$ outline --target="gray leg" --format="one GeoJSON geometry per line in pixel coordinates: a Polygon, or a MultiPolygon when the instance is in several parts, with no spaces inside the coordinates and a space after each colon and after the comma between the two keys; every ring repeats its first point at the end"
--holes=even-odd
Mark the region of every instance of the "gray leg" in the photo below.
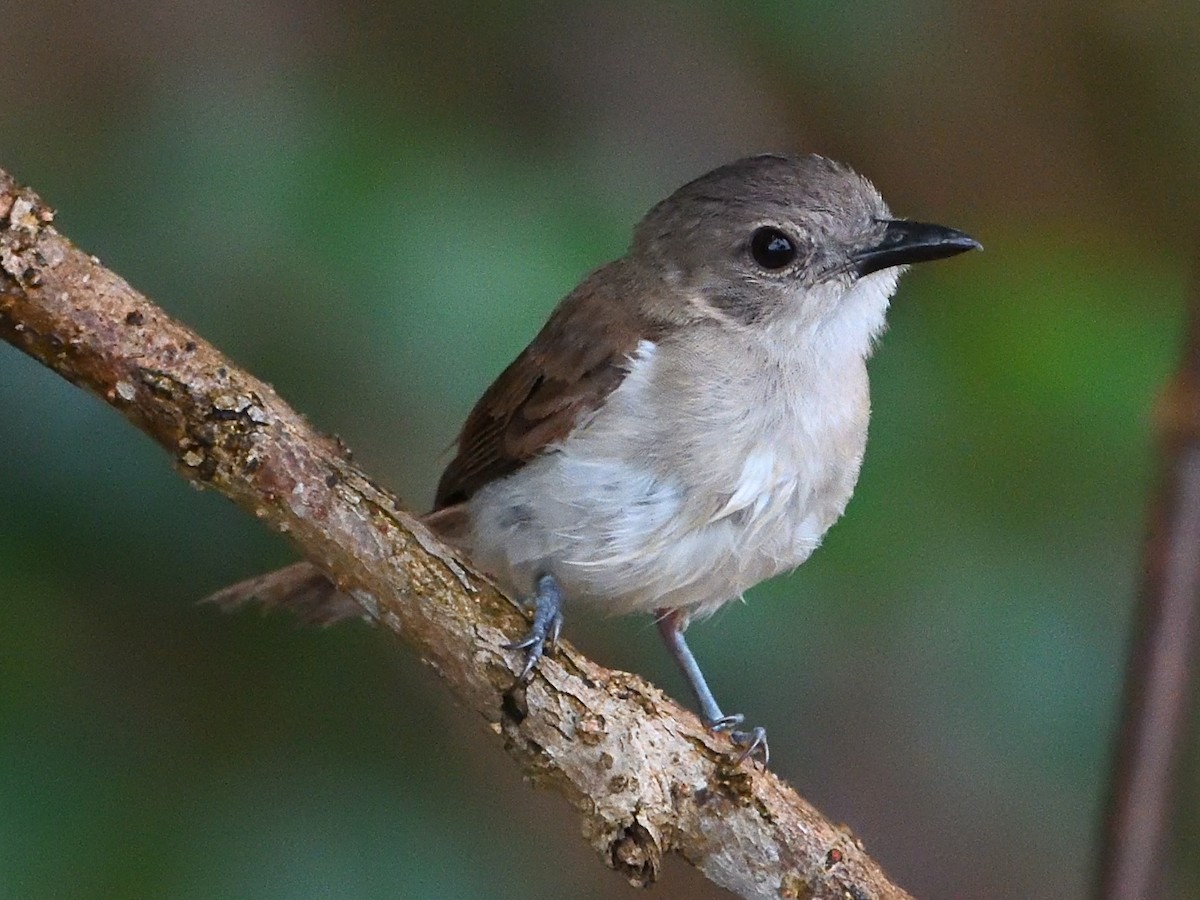
{"type": "Polygon", "coordinates": [[[667,648],[685,676],[696,699],[705,724],[714,731],[728,731],[734,743],[744,748],[738,758],[739,763],[749,757],[760,756],[765,767],[770,756],[764,728],[760,726],[747,731],[736,730],[745,718],[740,714],[724,715],[717,704],[695,658],[687,644],[683,633],[687,623],[687,615],[680,610],[659,610],[658,615],[658,627],[667,648]]]}
{"type": "Polygon", "coordinates": [[[524,682],[528,680],[537,664],[547,649],[552,649],[560,634],[563,622],[562,608],[562,592],[552,574],[543,574],[536,579],[533,599],[534,619],[528,634],[521,640],[505,645],[505,649],[526,651],[525,664],[517,681],[524,682]]]}

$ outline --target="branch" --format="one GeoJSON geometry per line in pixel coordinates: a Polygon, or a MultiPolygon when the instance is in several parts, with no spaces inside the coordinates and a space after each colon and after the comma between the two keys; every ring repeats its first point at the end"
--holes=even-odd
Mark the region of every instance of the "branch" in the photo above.
{"type": "Polygon", "coordinates": [[[678,852],[714,882],[744,897],[905,899],[848,831],[829,822],[772,773],[731,762],[737,756],[726,737],[709,733],[697,719],[638,676],[602,668],[562,642],[526,688],[513,688],[520,660],[502,645],[528,627],[517,607],[479,576],[464,569],[417,519],[350,463],[344,446],[316,431],[266,384],[241,369],[56,232],[53,210],[0,169],[0,337],[114,407],[169,452],[183,478],[216,490],[288,538],[375,622],[393,631],[426,660],[460,701],[483,717],[530,779],[562,792],[579,812],[585,836],[604,861],[639,886],[655,881],[664,853],[678,852]]]}
{"type": "Polygon", "coordinates": [[[1094,896],[1097,900],[1148,900],[1161,894],[1161,867],[1176,795],[1177,763],[1189,726],[1189,698],[1195,677],[1200,623],[1200,272],[1192,287],[1186,343],[1177,373],[1161,397],[1157,413],[1163,459],[1161,484],[1152,505],[1144,555],[1144,579],[1138,602],[1126,674],[1121,720],[1113,766],[1094,896]]]}

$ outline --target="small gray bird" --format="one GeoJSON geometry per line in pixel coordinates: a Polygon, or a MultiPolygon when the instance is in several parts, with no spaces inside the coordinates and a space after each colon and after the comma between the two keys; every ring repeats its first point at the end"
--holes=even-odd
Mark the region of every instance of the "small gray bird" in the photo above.
{"type": "MultiPolygon", "coordinates": [[[[690,182],[650,210],[637,227],[627,255],[596,270],[562,300],[541,331],[480,398],[459,435],[456,454],[441,478],[428,524],[533,609],[532,629],[509,648],[524,651],[523,680],[560,635],[564,602],[587,602],[614,613],[647,612],[655,616],[665,643],[686,677],[708,728],[729,732],[744,757],[768,758],[764,728],[740,729],[744,717],[721,712],[683,635],[690,619],[710,614],[760,581],[803,564],[847,506],[859,473],[867,436],[870,402],[866,363],[884,326],[888,304],[904,266],[981,247],[972,237],[948,228],[893,218],[874,186],[848,168],[819,156],[762,155],[733,162],[690,182]]],[[[282,605],[316,587],[332,590],[315,569],[305,564],[234,586],[213,598],[227,605],[252,594],[282,605]]]]}

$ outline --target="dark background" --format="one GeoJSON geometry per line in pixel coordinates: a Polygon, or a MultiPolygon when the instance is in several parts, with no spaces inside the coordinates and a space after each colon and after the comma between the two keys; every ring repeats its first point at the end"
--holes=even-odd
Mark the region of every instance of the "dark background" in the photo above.
{"type": "MultiPolygon", "coordinates": [[[[923,898],[1082,897],[1089,881],[1154,457],[1151,405],[1175,358],[1196,234],[1200,137],[1200,5],[1108,2],[556,3],[207,2],[5,2],[0,18],[0,163],[58,207],[62,231],[263,378],[322,428],[342,434],[365,468],[424,509],[456,429],[475,397],[532,335],[555,301],[591,268],[622,252],[635,219],[679,183],[740,154],[773,149],[817,151],[850,163],[874,180],[897,213],[960,227],[983,240],[987,252],[921,268],[905,278],[873,369],[875,418],[857,498],[812,561],[690,632],[722,702],[769,727],[773,768],[859,836],[899,882],[923,898]]],[[[560,799],[527,788],[496,742],[404,648],[361,626],[305,631],[283,617],[225,616],[192,602],[221,585],[294,558],[286,544],[220,498],[188,488],[163,454],[111,412],[6,346],[0,348],[0,897],[627,897],[631,891],[596,862],[560,799]]],[[[601,662],[642,672],[681,699],[686,693],[647,619],[598,620],[572,614],[567,634],[601,662]]],[[[1177,896],[1200,896],[1199,764],[1190,749],[1168,882],[1177,896]]],[[[656,897],[721,896],[680,862],[670,863],[656,897]]]]}

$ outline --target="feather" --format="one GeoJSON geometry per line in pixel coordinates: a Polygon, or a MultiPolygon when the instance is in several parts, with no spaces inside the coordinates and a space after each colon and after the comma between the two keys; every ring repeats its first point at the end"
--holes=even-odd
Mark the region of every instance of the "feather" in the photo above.
{"type": "Polygon", "coordinates": [[[642,340],[656,340],[668,326],[666,322],[657,321],[631,300],[632,288],[622,260],[593,273],[561,302],[539,334],[487,389],[468,417],[457,440],[457,454],[440,477],[433,512],[468,501],[480,487],[516,471],[566,438],[578,425],[599,408],[626,376],[630,359],[642,340]]]}

